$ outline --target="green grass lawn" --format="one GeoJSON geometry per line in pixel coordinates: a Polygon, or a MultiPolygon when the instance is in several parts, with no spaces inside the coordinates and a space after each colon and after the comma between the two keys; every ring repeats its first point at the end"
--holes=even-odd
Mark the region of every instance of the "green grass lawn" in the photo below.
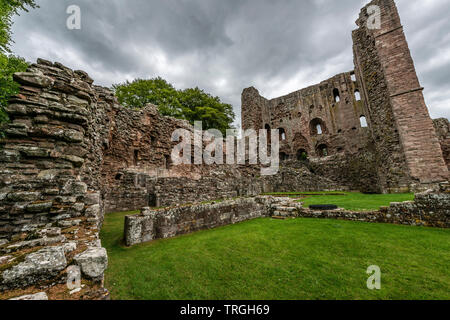
{"type": "Polygon", "coordinates": [[[345,209],[354,211],[367,210],[377,210],[382,206],[389,206],[391,202],[397,202],[410,201],[414,200],[414,193],[400,194],[364,194],[357,192],[341,192],[345,195],[315,195],[313,196],[309,195],[299,201],[303,203],[306,208],[310,205],[325,204],[333,204],[345,209]]]}
{"type": "Polygon", "coordinates": [[[161,240],[128,248],[122,247],[123,222],[125,213],[113,213],[106,216],[101,235],[103,244],[109,252],[109,266],[106,272],[106,287],[110,290],[113,299],[323,299],[450,299],[450,276],[448,267],[450,263],[450,230],[332,220],[303,219],[275,220],[264,218],[169,239],[161,240]],[[382,271],[381,290],[367,290],[366,283],[368,276],[365,270],[371,265],[378,265],[382,271]]]}

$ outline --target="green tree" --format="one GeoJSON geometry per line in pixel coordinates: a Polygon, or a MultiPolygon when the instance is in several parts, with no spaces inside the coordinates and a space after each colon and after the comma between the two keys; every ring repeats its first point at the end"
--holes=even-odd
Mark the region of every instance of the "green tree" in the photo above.
{"type": "Polygon", "coordinates": [[[219,97],[214,97],[211,95],[198,88],[193,89],[187,89],[179,92],[179,97],[181,105],[182,105],[184,118],[188,120],[192,124],[196,121],[202,121],[204,130],[211,129],[218,129],[225,135],[226,130],[230,128],[235,116],[232,105],[221,102],[219,97]]]}
{"type": "Polygon", "coordinates": [[[16,72],[25,71],[28,66],[24,59],[13,55],[7,55],[10,51],[9,45],[12,41],[11,36],[12,15],[19,14],[20,10],[28,11],[27,7],[35,8],[36,6],[34,0],[0,0],[0,124],[8,120],[8,118],[4,109],[7,105],[9,98],[19,92],[19,85],[13,81],[13,74],[16,72]]]}
{"type": "Polygon", "coordinates": [[[19,14],[20,10],[28,11],[27,7],[33,8],[37,7],[34,0],[0,0],[0,53],[10,52],[9,46],[12,41],[11,36],[11,32],[12,18],[15,14],[19,14]]]}
{"type": "Polygon", "coordinates": [[[196,121],[203,121],[203,129],[217,129],[225,134],[226,129],[230,128],[235,116],[232,106],[221,102],[219,97],[214,97],[198,88],[182,90],[176,90],[170,83],[159,77],[148,80],[138,79],[127,83],[112,85],[118,99],[121,104],[127,107],[132,107],[141,108],[150,103],[157,105],[161,114],[187,120],[192,124],[196,121]]]}
{"type": "Polygon", "coordinates": [[[4,109],[7,105],[10,97],[18,93],[19,89],[19,84],[13,81],[13,74],[16,72],[21,72],[26,70],[28,66],[26,62],[23,58],[17,57],[12,55],[8,56],[0,54],[0,124],[8,119],[4,109]]]}
{"type": "Polygon", "coordinates": [[[149,80],[137,79],[131,82],[128,81],[122,84],[113,85],[113,88],[118,99],[121,104],[127,107],[141,108],[150,103],[158,106],[160,113],[165,116],[170,116],[180,118],[182,118],[182,114],[181,105],[178,99],[178,92],[173,86],[163,79],[159,77],[149,80]]]}

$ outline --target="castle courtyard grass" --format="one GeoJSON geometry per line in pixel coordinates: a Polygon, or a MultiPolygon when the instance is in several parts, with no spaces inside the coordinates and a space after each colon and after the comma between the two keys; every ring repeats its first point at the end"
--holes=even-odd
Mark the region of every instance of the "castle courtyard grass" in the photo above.
{"type": "Polygon", "coordinates": [[[160,240],[127,248],[122,244],[124,216],[131,213],[107,213],[101,233],[102,243],[109,255],[109,265],[106,272],[105,285],[110,291],[113,299],[278,299],[450,299],[450,230],[419,227],[331,220],[307,219],[274,220],[267,217],[211,230],[202,231],[170,239],[160,240]],[[366,284],[367,278],[366,269],[372,265],[377,265],[382,269],[381,290],[368,290],[366,284]]]}
{"type": "Polygon", "coordinates": [[[299,200],[306,208],[310,205],[328,204],[332,204],[336,205],[340,208],[353,211],[366,211],[377,210],[383,206],[389,206],[391,202],[395,202],[414,201],[414,193],[394,194],[365,194],[358,192],[342,192],[342,195],[309,195],[304,199],[299,200]]]}

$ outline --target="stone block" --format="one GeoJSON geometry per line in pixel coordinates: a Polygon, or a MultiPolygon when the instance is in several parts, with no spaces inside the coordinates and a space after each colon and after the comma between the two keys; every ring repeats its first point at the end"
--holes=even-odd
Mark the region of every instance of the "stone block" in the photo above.
{"type": "Polygon", "coordinates": [[[42,280],[50,279],[53,277],[59,272],[65,269],[67,265],[63,247],[46,247],[34,253],[29,254],[25,257],[25,261],[18,264],[9,269],[5,270],[1,275],[2,278],[1,285],[8,288],[15,288],[22,287],[34,284],[42,280]]]}
{"type": "Polygon", "coordinates": [[[10,299],[8,300],[48,300],[48,297],[46,293],[45,292],[42,292],[38,293],[29,295],[25,295],[18,297],[10,299]]]}
{"type": "Polygon", "coordinates": [[[101,247],[91,247],[82,253],[75,256],[74,261],[81,269],[82,273],[86,276],[92,279],[98,280],[102,278],[103,274],[107,267],[108,263],[108,259],[106,249],[101,247]]]}
{"type": "Polygon", "coordinates": [[[42,72],[40,73],[24,72],[18,72],[13,75],[14,80],[21,84],[28,85],[30,85],[42,88],[46,88],[52,86],[54,83],[53,79],[42,74],[42,72]]]}

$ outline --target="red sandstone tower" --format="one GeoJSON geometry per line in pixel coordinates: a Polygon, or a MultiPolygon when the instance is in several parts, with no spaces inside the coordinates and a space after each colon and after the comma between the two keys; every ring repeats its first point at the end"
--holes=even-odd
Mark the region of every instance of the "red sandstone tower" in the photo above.
{"type": "Polygon", "coordinates": [[[431,185],[448,180],[448,171],[433,124],[426,107],[422,91],[404,33],[397,8],[393,0],[375,0],[362,9],[359,18],[356,22],[359,28],[353,32],[355,71],[362,88],[362,95],[370,119],[372,135],[376,146],[379,168],[380,183],[385,191],[393,191],[408,187],[431,185]],[[373,29],[373,22],[379,18],[381,22],[381,28],[373,29]],[[370,6],[378,6],[380,15],[376,17],[376,11],[370,6]]]}

